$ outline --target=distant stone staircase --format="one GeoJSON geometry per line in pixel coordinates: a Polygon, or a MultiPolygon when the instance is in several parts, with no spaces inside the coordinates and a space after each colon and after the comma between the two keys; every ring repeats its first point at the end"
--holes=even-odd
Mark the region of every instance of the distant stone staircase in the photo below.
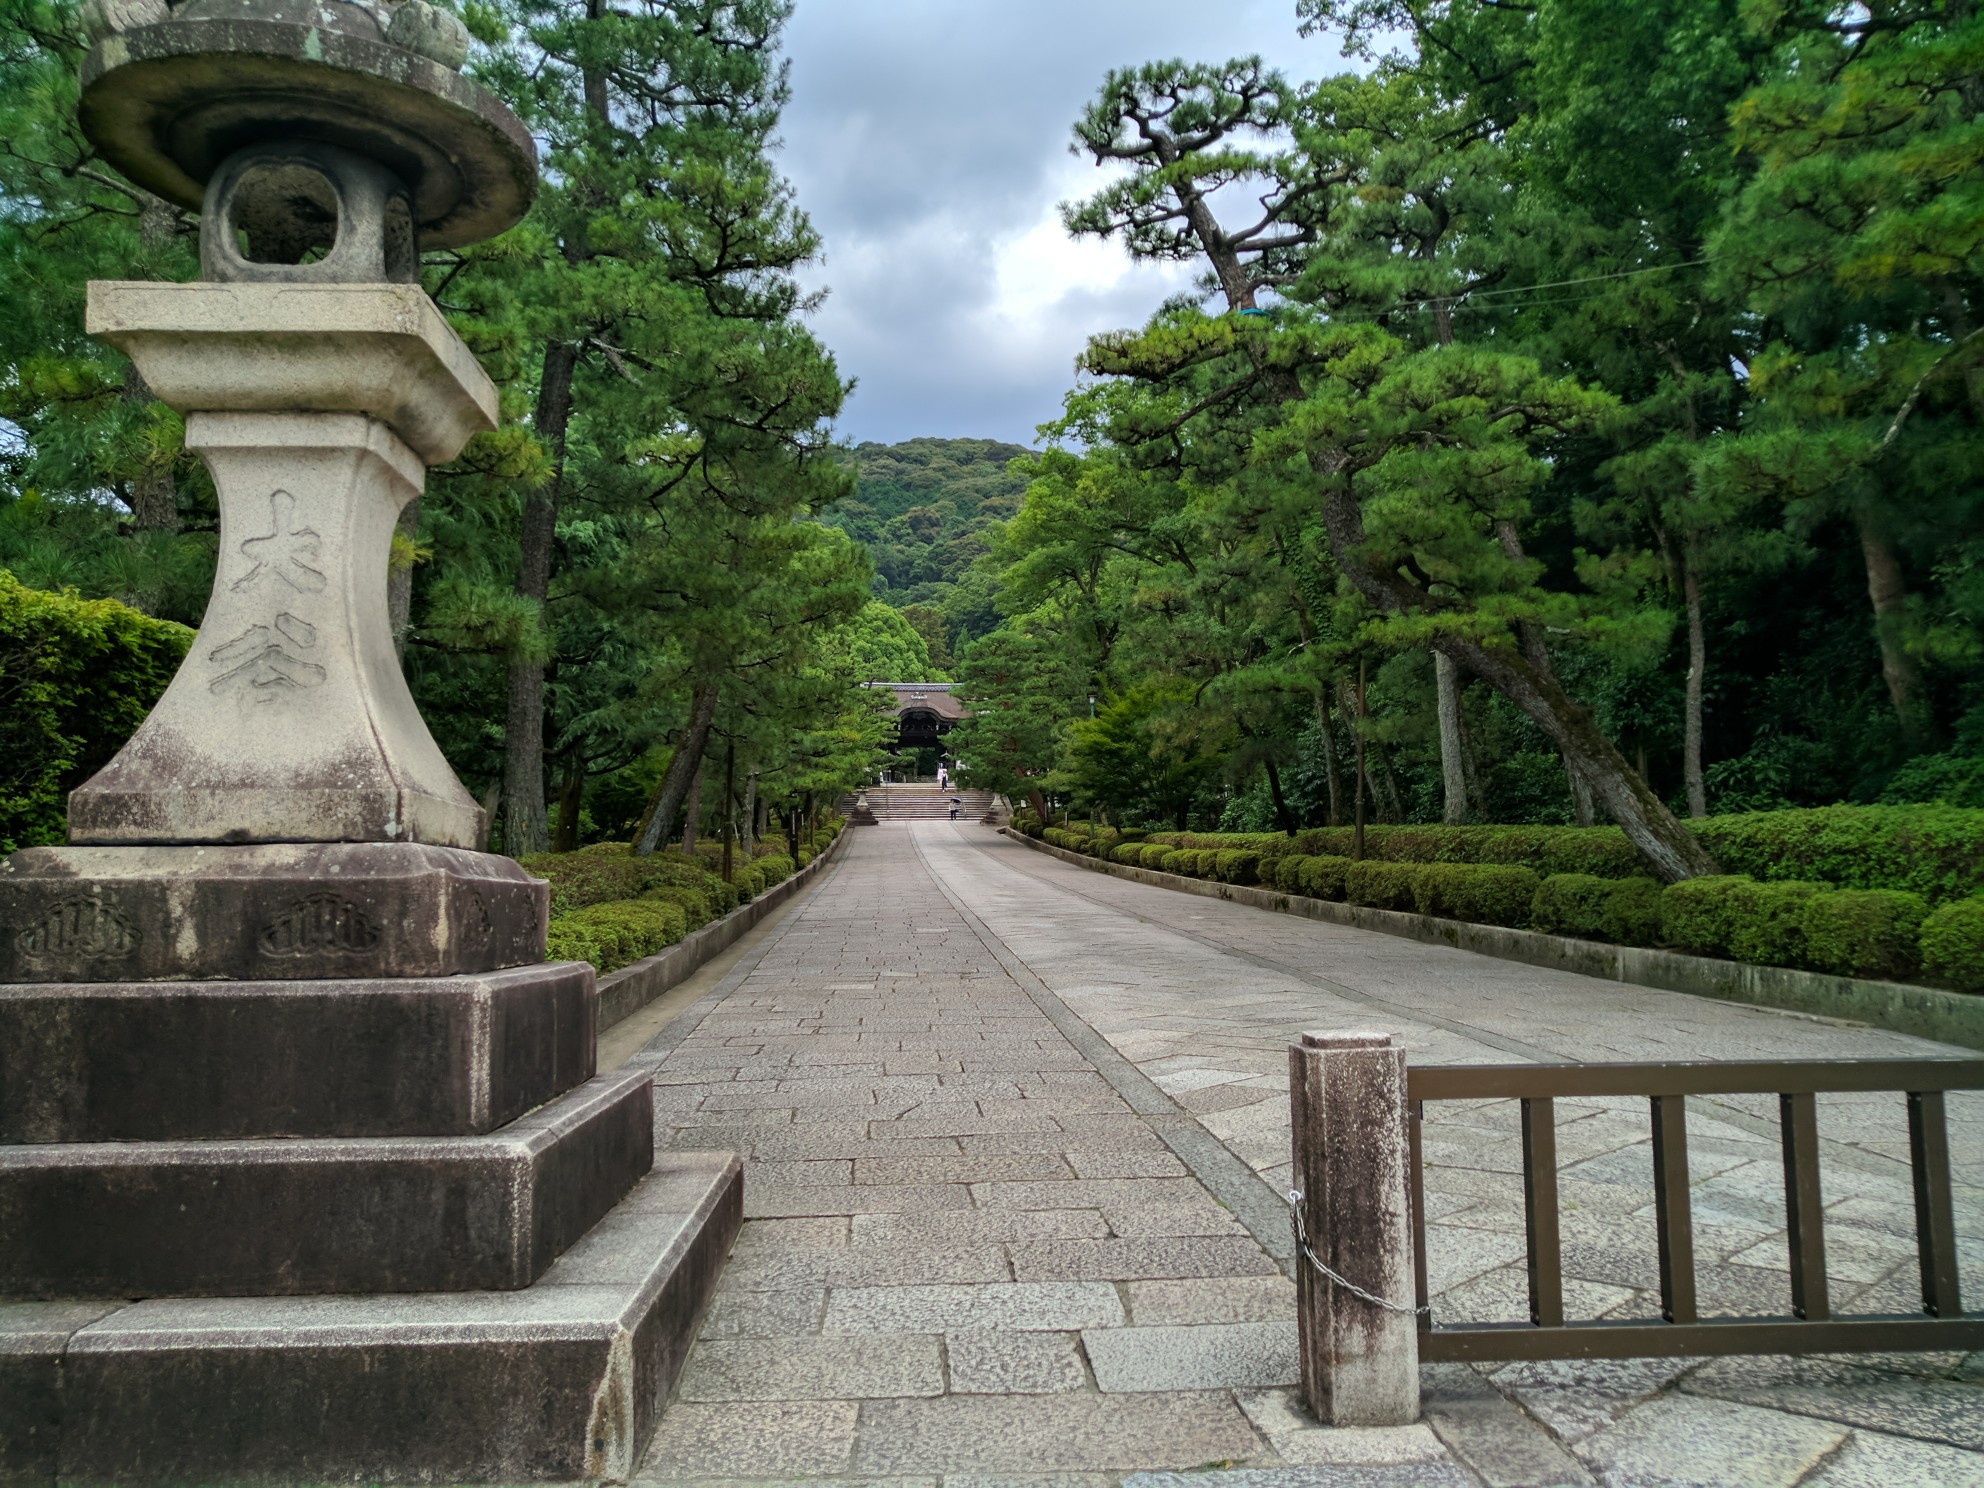
{"type": "MultiPolygon", "coordinates": [[[[954,794],[960,798],[959,820],[978,822],[991,808],[995,799],[990,791],[940,789],[934,783],[881,785],[869,787],[865,793],[869,807],[879,822],[914,820],[944,820],[949,816],[951,798],[954,794]]],[[[855,799],[852,795],[841,798],[838,809],[844,813],[851,811],[855,799]]]]}

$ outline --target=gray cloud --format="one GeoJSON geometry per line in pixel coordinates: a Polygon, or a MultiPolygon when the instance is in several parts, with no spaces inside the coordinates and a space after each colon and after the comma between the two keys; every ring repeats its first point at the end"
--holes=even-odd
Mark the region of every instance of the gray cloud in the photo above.
{"type": "Polygon", "coordinates": [[[1052,218],[1057,201],[1093,190],[1104,177],[1066,152],[1071,126],[1110,68],[1170,57],[1214,61],[1257,52],[1295,76],[1316,76],[1344,65],[1328,41],[1298,38],[1292,0],[1007,0],[997,5],[954,0],[801,0],[784,39],[794,90],[782,123],[781,164],[825,240],[825,259],[805,274],[807,284],[830,292],[811,323],[858,386],[840,424],[846,438],[891,441],[922,435],[996,437],[1031,443],[1035,424],[1057,415],[1077,351],[1096,330],[1136,324],[1189,277],[1183,270],[1132,265],[1112,246],[1069,243],[1052,218]]]}

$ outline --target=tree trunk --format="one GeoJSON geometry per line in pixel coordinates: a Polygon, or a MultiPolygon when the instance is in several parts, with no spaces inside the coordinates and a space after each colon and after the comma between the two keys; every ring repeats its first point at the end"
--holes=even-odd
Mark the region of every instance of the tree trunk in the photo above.
{"type": "Polygon", "coordinates": [[[1047,804],[1043,794],[1037,787],[1029,786],[1026,791],[1026,796],[1037,818],[1043,826],[1049,824],[1047,804]]]}
{"type": "Polygon", "coordinates": [[[1882,671],[1906,746],[1912,752],[1923,752],[1933,746],[1934,729],[1926,705],[1921,671],[1906,647],[1908,589],[1898,554],[1869,514],[1859,517],[1859,531],[1881,659],[1882,671]]]}
{"type": "Polygon", "coordinates": [[[1354,731],[1356,786],[1353,858],[1361,862],[1365,856],[1366,801],[1369,795],[1369,787],[1366,752],[1367,748],[1363,725],[1366,717],[1365,694],[1365,663],[1360,659],[1355,698],[1354,731]]]}
{"type": "Polygon", "coordinates": [[[1590,786],[1576,765],[1567,755],[1563,759],[1575,823],[1581,827],[1590,827],[1597,823],[1596,803],[1590,786]]]}
{"type": "Polygon", "coordinates": [[[758,784],[760,774],[755,768],[747,772],[746,792],[741,817],[743,828],[743,853],[747,862],[753,857],[757,835],[757,814],[759,806],[758,784]]]}
{"type": "Polygon", "coordinates": [[[1286,835],[1293,837],[1299,829],[1286,800],[1276,765],[1270,758],[1263,761],[1278,826],[1286,835]]]}
{"type": "Polygon", "coordinates": [[[682,840],[682,851],[685,856],[693,856],[697,845],[704,783],[704,763],[700,758],[689,784],[684,805],[684,826],[682,840]]]}
{"type": "MultiPolygon", "coordinates": [[[[564,342],[552,342],[546,348],[534,420],[535,431],[550,452],[553,467],[545,485],[528,496],[523,513],[520,565],[515,592],[537,605],[540,626],[549,629],[543,609],[548,593],[577,349],[564,342]]],[[[547,840],[543,758],[544,702],[544,662],[520,656],[510,664],[505,743],[505,847],[512,857],[544,850],[547,840]]]]}
{"type": "Polygon", "coordinates": [[[552,841],[552,850],[558,852],[574,852],[579,845],[579,820],[585,776],[583,753],[575,747],[569,755],[559,797],[559,810],[556,829],[552,841]]]}
{"type": "Polygon", "coordinates": [[[720,827],[722,844],[722,861],[721,874],[725,882],[734,882],[734,862],[736,831],[735,777],[735,740],[727,744],[725,759],[725,773],[720,827]]]}
{"type": "Polygon", "coordinates": [[[1315,694],[1315,709],[1320,731],[1328,792],[1328,826],[1333,827],[1341,826],[1343,817],[1341,798],[1340,770],[1335,741],[1333,723],[1325,689],[1318,688],[1315,694]]]}
{"type": "Polygon", "coordinates": [[[1465,824],[1472,814],[1464,759],[1465,743],[1462,729],[1460,676],[1458,667],[1443,653],[1435,651],[1433,655],[1436,678],[1438,720],[1443,783],[1443,822],[1447,825],[1465,824]]]}
{"type": "Polygon", "coordinates": [[[1703,703],[1706,657],[1702,598],[1699,577],[1693,564],[1688,562],[1683,575],[1683,587],[1688,623],[1689,666],[1684,703],[1684,777],[1690,817],[1700,819],[1708,816],[1703,763],[1703,703]]]}
{"type": "Polygon", "coordinates": [[[682,738],[657,788],[635,837],[633,852],[636,856],[651,856],[666,840],[700,765],[712,724],[717,700],[717,684],[713,680],[699,685],[693,690],[690,710],[682,738]]]}

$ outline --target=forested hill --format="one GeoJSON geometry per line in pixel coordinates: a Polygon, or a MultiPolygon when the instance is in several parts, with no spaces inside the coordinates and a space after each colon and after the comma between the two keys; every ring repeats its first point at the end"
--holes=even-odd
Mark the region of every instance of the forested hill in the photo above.
{"type": "Polygon", "coordinates": [[[973,566],[987,552],[986,527],[1016,514],[1026,481],[1009,463],[1030,451],[1019,445],[987,439],[925,437],[894,444],[862,443],[852,450],[858,480],[855,496],[831,508],[823,519],[863,544],[873,558],[876,597],[905,612],[932,643],[933,660],[939,668],[949,666],[948,652],[998,624],[991,602],[994,578],[985,565],[973,566]]]}

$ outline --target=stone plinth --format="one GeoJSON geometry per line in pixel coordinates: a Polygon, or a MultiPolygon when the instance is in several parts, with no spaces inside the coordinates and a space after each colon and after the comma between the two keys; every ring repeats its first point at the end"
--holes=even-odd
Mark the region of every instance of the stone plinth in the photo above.
{"type": "Polygon", "coordinates": [[[646,1071],[601,1076],[489,1135],[469,1137],[0,1145],[0,1295],[25,1298],[160,1295],[198,1296],[510,1289],[528,1286],[648,1172],[652,1163],[652,1099],[646,1071]]]}
{"type": "Polygon", "coordinates": [[[548,915],[548,886],[503,856],[409,843],[148,847],[27,848],[0,864],[0,982],[82,982],[206,978],[273,979],[441,977],[524,965],[541,959],[548,915]]]}
{"type": "Polygon", "coordinates": [[[0,1481],[504,1483],[628,1478],[665,1403],[742,1219],[742,1172],[731,1154],[674,1153],[531,1287],[523,1291],[388,1296],[151,1300],[131,1304],[0,1304],[0,1481]]]}
{"type": "Polygon", "coordinates": [[[221,500],[219,563],[210,603],[186,661],[150,717],[112,762],[70,798],[72,844],[407,841],[481,849],[487,822],[435,745],[406,688],[387,620],[390,541],[402,508],[421,492],[426,464],[451,458],[474,431],[494,427],[494,389],[416,286],[93,284],[88,328],[129,353],[155,394],[187,415],[187,444],[207,460],[221,500]]]}
{"type": "Polygon", "coordinates": [[[177,982],[0,985],[0,1143],[103,1143],[278,1138],[476,1135],[504,1126],[593,1076],[597,1022],[592,968],[579,963],[544,963],[500,971],[451,977],[335,981],[177,982]]]}

